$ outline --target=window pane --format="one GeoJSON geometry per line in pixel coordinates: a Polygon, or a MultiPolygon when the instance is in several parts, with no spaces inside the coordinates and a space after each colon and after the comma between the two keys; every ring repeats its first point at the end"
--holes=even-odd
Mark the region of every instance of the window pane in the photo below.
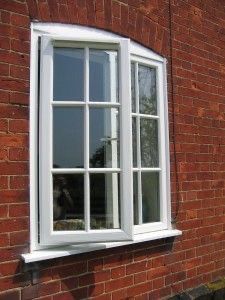
{"type": "Polygon", "coordinates": [[[53,110],[53,164],[54,168],[82,168],[84,165],[84,131],[83,108],[67,108],[55,107],[53,110]]]}
{"type": "Polygon", "coordinates": [[[139,99],[140,103],[139,104],[140,108],[139,109],[140,113],[147,114],[155,115],[157,114],[157,110],[156,89],[156,70],[152,68],[140,65],[139,66],[138,70],[139,90],[139,99]]]}
{"type": "Polygon", "coordinates": [[[157,120],[147,119],[141,118],[140,122],[140,126],[141,146],[141,163],[142,167],[158,167],[158,124],[157,120]]]}
{"type": "Polygon", "coordinates": [[[135,65],[133,62],[131,65],[131,88],[132,104],[132,112],[136,112],[136,97],[135,93],[136,95],[135,84],[135,65]]]}
{"type": "Polygon", "coordinates": [[[90,77],[89,81],[90,93],[90,101],[103,102],[118,102],[118,90],[117,92],[118,86],[117,81],[118,76],[117,67],[117,52],[113,51],[97,50],[90,50],[89,58],[90,62],[90,68],[89,73],[90,77]]]}
{"type": "Polygon", "coordinates": [[[160,221],[160,209],[159,190],[159,174],[155,172],[154,173],[150,172],[142,172],[142,207],[143,219],[143,223],[156,222],[160,221]]]}
{"type": "Polygon", "coordinates": [[[115,168],[119,167],[119,142],[118,121],[119,117],[117,108],[91,108],[90,111],[90,167],[96,168],[107,167],[111,168],[111,167],[115,168]]]}
{"type": "Polygon", "coordinates": [[[133,195],[134,209],[133,207],[134,211],[134,225],[138,225],[139,224],[138,217],[139,213],[138,204],[138,174],[137,172],[133,172],[133,195]]]}
{"type": "Polygon", "coordinates": [[[80,49],[68,48],[54,48],[54,55],[53,59],[54,63],[53,86],[53,96],[54,100],[59,101],[83,101],[84,95],[84,50],[80,49]]]}
{"type": "Polygon", "coordinates": [[[132,120],[132,139],[133,155],[133,167],[137,167],[137,130],[136,121],[137,121],[135,117],[133,117],[132,120]]]}
{"type": "Polygon", "coordinates": [[[84,178],[83,174],[59,175],[53,175],[53,216],[54,220],[53,225],[54,230],[58,231],[61,230],[85,230],[84,215],[84,178]]]}
{"type": "Polygon", "coordinates": [[[91,229],[113,229],[120,228],[120,208],[119,210],[120,203],[119,199],[120,197],[119,189],[120,191],[120,186],[119,182],[120,178],[119,174],[115,173],[108,173],[106,174],[90,174],[90,201],[91,219],[90,217],[91,223],[91,229]]]}

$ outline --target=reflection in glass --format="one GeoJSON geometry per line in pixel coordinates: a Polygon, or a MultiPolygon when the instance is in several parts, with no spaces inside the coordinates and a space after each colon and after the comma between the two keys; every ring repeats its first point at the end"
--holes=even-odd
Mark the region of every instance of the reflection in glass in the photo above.
{"type": "Polygon", "coordinates": [[[141,118],[140,121],[140,128],[141,148],[141,166],[144,167],[158,167],[159,162],[158,161],[158,124],[157,120],[147,119],[141,118]]]}
{"type": "Polygon", "coordinates": [[[53,162],[54,168],[82,168],[84,165],[84,130],[83,126],[84,122],[83,118],[83,109],[79,108],[69,107],[70,108],[55,107],[53,110],[53,162]]]}
{"type": "Polygon", "coordinates": [[[143,114],[147,114],[156,115],[157,113],[157,109],[156,88],[156,70],[152,68],[140,65],[139,64],[138,71],[139,91],[139,112],[143,114]]]}
{"type": "Polygon", "coordinates": [[[68,230],[85,230],[84,215],[84,174],[54,174],[53,177],[53,228],[55,231],[68,230]]]}
{"type": "Polygon", "coordinates": [[[139,223],[138,217],[139,213],[138,206],[138,174],[137,172],[133,172],[133,195],[134,211],[134,225],[138,225],[139,223]]]}
{"type": "Polygon", "coordinates": [[[119,210],[120,202],[120,193],[119,174],[115,173],[111,173],[103,174],[90,174],[90,204],[91,218],[90,216],[91,224],[91,229],[116,229],[120,228],[120,208],[119,210]]]}
{"type": "Polygon", "coordinates": [[[160,210],[159,189],[159,174],[155,172],[142,172],[142,207],[143,219],[143,223],[156,222],[160,221],[160,210]]]}
{"type": "Polygon", "coordinates": [[[118,108],[90,108],[90,167],[96,168],[100,168],[105,167],[111,168],[111,167],[115,168],[119,167],[119,143],[118,120],[118,108]]]}
{"type": "Polygon", "coordinates": [[[137,167],[137,130],[136,121],[137,121],[135,117],[133,117],[132,120],[132,139],[133,155],[133,167],[137,167]]]}
{"type": "Polygon", "coordinates": [[[83,101],[84,95],[84,49],[66,48],[54,48],[53,67],[53,99],[57,101],[83,101]]]}
{"type": "Polygon", "coordinates": [[[117,51],[95,50],[90,49],[89,56],[90,65],[89,72],[90,77],[89,84],[90,96],[89,94],[90,101],[103,102],[117,102],[118,97],[117,92],[118,94],[118,85],[117,80],[118,82],[117,59],[117,51]]]}
{"type": "Polygon", "coordinates": [[[136,97],[135,82],[135,64],[133,63],[131,63],[131,88],[132,104],[132,112],[136,112],[136,97]]]}

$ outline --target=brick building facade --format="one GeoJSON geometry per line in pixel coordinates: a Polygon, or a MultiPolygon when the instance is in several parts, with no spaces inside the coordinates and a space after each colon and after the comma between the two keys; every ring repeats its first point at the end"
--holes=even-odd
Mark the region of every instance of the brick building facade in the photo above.
{"type": "Polygon", "coordinates": [[[225,276],[225,128],[225,5],[223,0],[60,0],[0,0],[0,229],[0,299],[97,299],[163,299],[204,283],[210,282],[225,276]],[[169,107],[172,214],[175,226],[182,231],[182,236],[152,241],[49,260],[36,263],[30,270],[22,261],[21,254],[29,252],[29,108],[30,26],[31,22],[52,22],[83,25],[103,29],[132,39],[168,59],[168,95],[169,107]]]}

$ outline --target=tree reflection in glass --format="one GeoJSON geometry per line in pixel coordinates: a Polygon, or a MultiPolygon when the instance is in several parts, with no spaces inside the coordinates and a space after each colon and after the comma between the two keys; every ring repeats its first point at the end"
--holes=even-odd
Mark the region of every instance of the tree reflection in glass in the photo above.
{"type": "Polygon", "coordinates": [[[106,167],[111,168],[115,168],[119,167],[119,147],[118,112],[118,108],[91,108],[90,111],[90,167],[97,168],[104,168],[106,167]]]}
{"type": "Polygon", "coordinates": [[[140,131],[141,139],[140,137],[141,143],[141,166],[144,167],[158,167],[159,162],[158,153],[158,122],[157,120],[141,118],[140,125],[140,131]]]}
{"type": "Polygon", "coordinates": [[[141,114],[145,114],[156,115],[157,113],[156,89],[156,69],[152,68],[146,66],[140,65],[138,67],[138,72],[139,92],[139,111],[141,114]]]}

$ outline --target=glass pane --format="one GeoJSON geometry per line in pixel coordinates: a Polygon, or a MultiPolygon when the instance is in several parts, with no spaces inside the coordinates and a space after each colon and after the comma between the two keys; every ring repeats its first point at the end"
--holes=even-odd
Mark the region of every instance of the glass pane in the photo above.
{"type": "Polygon", "coordinates": [[[54,48],[54,55],[53,60],[54,64],[53,68],[54,72],[53,75],[53,96],[54,100],[59,101],[84,101],[84,49],[64,48],[54,48]]]}
{"type": "Polygon", "coordinates": [[[139,107],[139,112],[143,114],[147,114],[156,115],[157,113],[157,107],[156,86],[156,70],[152,68],[140,65],[139,66],[138,70],[139,90],[139,103],[140,109],[139,107]]]}
{"type": "Polygon", "coordinates": [[[118,121],[119,117],[117,108],[91,108],[90,111],[90,167],[97,168],[107,167],[110,168],[115,168],[119,167],[119,142],[118,121]]]}
{"type": "Polygon", "coordinates": [[[141,148],[141,163],[142,167],[158,167],[159,162],[158,161],[158,124],[157,120],[147,119],[141,118],[140,123],[140,128],[141,148]]]}
{"type": "Polygon", "coordinates": [[[159,187],[159,174],[155,172],[143,172],[142,175],[142,209],[143,223],[156,222],[160,221],[160,208],[159,187]]]}
{"type": "Polygon", "coordinates": [[[119,174],[115,173],[108,173],[106,174],[90,174],[90,203],[91,219],[90,217],[91,223],[91,229],[113,229],[120,228],[120,208],[119,210],[120,204],[120,183],[119,185],[120,178],[119,174]]]}
{"type": "Polygon", "coordinates": [[[135,64],[133,63],[131,63],[131,88],[132,104],[132,112],[136,112],[136,97],[135,92],[136,94],[135,85],[135,64]]]}
{"type": "Polygon", "coordinates": [[[137,121],[135,117],[133,117],[132,120],[132,139],[133,155],[133,167],[137,167],[137,130],[136,121],[137,121]]]}
{"type": "Polygon", "coordinates": [[[139,213],[138,206],[138,174],[139,173],[135,172],[133,174],[133,193],[134,209],[134,225],[138,225],[139,224],[138,217],[139,213]]]}
{"type": "Polygon", "coordinates": [[[54,220],[53,224],[53,228],[55,231],[68,230],[85,230],[84,213],[84,174],[62,174],[58,175],[58,174],[53,176],[53,216],[54,220]]]}
{"type": "Polygon", "coordinates": [[[83,108],[69,108],[55,107],[53,110],[53,168],[83,168],[84,164],[84,123],[83,108]]]}
{"type": "Polygon", "coordinates": [[[117,59],[117,52],[113,51],[99,50],[90,50],[89,56],[90,64],[89,73],[90,77],[89,81],[90,93],[89,97],[90,101],[103,102],[114,102],[118,101],[118,85],[117,80],[118,82],[117,59]]]}

